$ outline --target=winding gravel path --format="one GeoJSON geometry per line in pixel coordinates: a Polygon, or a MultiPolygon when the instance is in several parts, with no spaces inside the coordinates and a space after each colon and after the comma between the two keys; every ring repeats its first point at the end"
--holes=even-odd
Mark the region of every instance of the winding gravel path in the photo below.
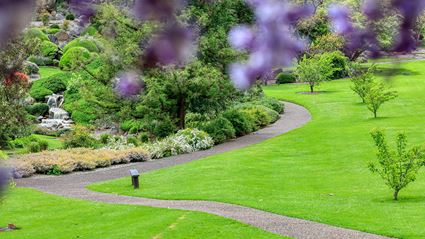
{"type": "Polygon", "coordinates": [[[141,173],[181,164],[200,159],[212,155],[248,146],[277,136],[302,126],[311,120],[311,116],[306,109],[298,105],[286,102],[285,113],[276,123],[252,134],[234,140],[217,146],[209,150],[171,157],[149,162],[128,164],[87,172],[83,172],[60,176],[38,176],[17,180],[17,185],[21,187],[31,187],[49,193],[67,197],[116,204],[126,204],[199,211],[226,217],[278,234],[294,238],[311,239],[331,239],[335,238],[354,239],[379,239],[384,237],[348,229],[340,228],[315,222],[288,217],[251,208],[224,203],[205,201],[177,200],[160,200],[101,193],[87,190],[85,186],[97,182],[119,178],[129,175],[129,169],[137,168],[141,173]]]}

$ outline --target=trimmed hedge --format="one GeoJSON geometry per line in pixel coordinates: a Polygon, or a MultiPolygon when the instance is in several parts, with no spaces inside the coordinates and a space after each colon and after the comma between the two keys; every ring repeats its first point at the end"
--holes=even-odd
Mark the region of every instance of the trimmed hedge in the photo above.
{"type": "Polygon", "coordinates": [[[40,101],[44,102],[45,101],[45,97],[49,95],[52,95],[54,92],[44,87],[40,84],[35,84],[38,82],[35,82],[31,88],[29,93],[31,97],[33,97],[36,101],[40,101]]]}
{"type": "Polygon", "coordinates": [[[275,111],[280,114],[284,112],[284,105],[278,100],[274,98],[270,97],[263,97],[263,98],[257,101],[253,102],[253,104],[255,104],[262,105],[271,109],[275,111]]]}

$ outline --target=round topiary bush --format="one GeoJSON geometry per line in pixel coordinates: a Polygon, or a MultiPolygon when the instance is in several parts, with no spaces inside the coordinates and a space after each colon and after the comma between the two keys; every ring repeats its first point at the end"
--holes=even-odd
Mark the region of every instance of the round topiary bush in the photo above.
{"type": "Polygon", "coordinates": [[[71,49],[78,47],[81,47],[86,49],[90,52],[100,53],[100,50],[95,39],[91,37],[79,37],[81,38],[77,38],[68,43],[64,48],[64,53],[65,53],[71,49]]]}
{"type": "Polygon", "coordinates": [[[76,47],[68,50],[62,57],[59,64],[60,68],[67,70],[73,70],[77,68],[82,65],[85,65],[89,63],[91,59],[91,55],[89,51],[85,48],[81,47],[76,47]]]}

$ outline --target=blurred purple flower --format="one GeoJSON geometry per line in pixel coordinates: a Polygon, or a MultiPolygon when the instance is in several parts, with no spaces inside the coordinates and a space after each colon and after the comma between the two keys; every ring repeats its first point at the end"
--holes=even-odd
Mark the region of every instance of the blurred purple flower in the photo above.
{"type": "Polygon", "coordinates": [[[129,98],[137,95],[140,94],[144,87],[144,82],[140,79],[140,75],[135,72],[129,71],[131,72],[125,72],[120,75],[117,79],[116,86],[115,88],[117,93],[121,96],[125,98],[129,98]]]}
{"type": "Polygon", "coordinates": [[[285,2],[274,0],[247,0],[247,3],[253,8],[256,19],[254,26],[251,29],[246,26],[236,26],[230,33],[229,40],[232,46],[239,50],[247,50],[249,54],[248,60],[244,63],[238,63],[230,66],[229,71],[232,80],[237,88],[245,89],[251,85],[263,75],[275,68],[290,65],[296,56],[305,49],[306,42],[298,37],[295,33],[293,26],[297,21],[310,15],[314,12],[310,6],[299,6],[291,5],[285,2]]]}
{"type": "Polygon", "coordinates": [[[331,4],[333,5],[329,6],[328,13],[331,20],[332,21],[335,32],[343,35],[352,33],[354,31],[354,27],[351,20],[350,14],[350,10],[346,6],[337,4],[331,4]]]}
{"type": "Polygon", "coordinates": [[[73,12],[78,16],[80,21],[78,22],[82,25],[84,25],[90,22],[91,17],[93,17],[96,13],[96,1],[94,0],[70,0],[69,3],[70,8],[72,12],[73,12]]]}
{"type": "Polygon", "coordinates": [[[196,35],[192,29],[175,24],[173,24],[162,31],[158,36],[153,39],[148,47],[145,51],[145,53],[142,59],[143,65],[147,67],[154,67],[168,65],[178,65],[185,64],[195,55],[196,51],[196,35]]]}
{"type": "Polygon", "coordinates": [[[1,0],[0,3],[0,47],[5,45],[9,39],[21,33],[22,31],[31,20],[32,15],[35,10],[35,0],[1,0]]]}
{"type": "Polygon", "coordinates": [[[174,14],[184,6],[185,1],[181,0],[135,0],[134,9],[134,13],[137,18],[144,20],[151,20],[166,21],[174,19],[174,14]]]}
{"type": "Polygon", "coordinates": [[[250,26],[242,25],[240,26],[235,27],[230,31],[229,36],[229,41],[232,46],[236,49],[241,50],[246,50],[252,47],[255,39],[254,33],[252,31],[249,27],[250,26]]]}
{"type": "Polygon", "coordinates": [[[424,11],[425,5],[425,0],[393,0],[392,4],[400,13],[403,17],[402,23],[401,23],[396,43],[394,47],[394,51],[401,52],[408,52],[416,49],[418,43],[415,38],[413,33],[413,29],[415,25],[416,21],[420,14],[424,11]]]}
{"type": "Polygon", "coordinates": [[[362,6],[362,10],[365,15],[366,16],[371,20],[377,20],[381,18],[382,18],[383,14],[381,10],[381,7],[378,1],[379,0],[365,0],[364,4],[362,6]]]}
{"type": "Polygon", "coordinates": [[[11,174],[10,170],[6,168],[0,167],[0,196],[5,192],[8,186],[9,182],[11,178],[11,174]]]}

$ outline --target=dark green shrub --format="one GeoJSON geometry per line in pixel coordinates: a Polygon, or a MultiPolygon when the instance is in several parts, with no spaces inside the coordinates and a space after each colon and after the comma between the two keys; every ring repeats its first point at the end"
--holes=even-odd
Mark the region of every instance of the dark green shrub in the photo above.
{"type": "Polygon", "coordinates": [[[59,66],[63,69],[69,70],[73,70],[85,65],[89,63],[92,58],[90,53],[86,48],[80,47],[76,47],[68,50],[62,57],[60,61],[59,66]]]}
{"type": "Polygon", "coordinates": [[[97,29],[93,26],[91,26],[87,27],[83,32],[82,35],[98,36],[97,35],[99,34],[97,29]]]}
{"type": "Polygon", "coordinates": [[[49,95],[52,95],[54,92],[40,85],[36,86],[35,87],[35,84],[31,87],[30,92],[30,96],[34,98],[36,101],[43,102],[45,101],[45,97],[49,95]]]}
{"type": "Polygon", "coordinates": [[[162,119],[164,120],[154,122],[154,124],[152,132],[153,135],[158,138],[164,138],[177,131],[175,124],[171,119],[167,118],[166,119],[162,119]]]}
{"type": "Polygon", "coordinates": [[[71,21],[75,20],[75,15],[71,13],[68,13],[65,18],[66,20],[71,21]]]}
{"type": "Polygon", "coordinates": [[[131,129],[136,128],[137,128],[138,122],[134,120],[127,120],[123,122],[122,122],[120,126],[121,130],[123,130],[125,132],[129,132],[131,129]]]}
{"type": "Polygon", "coordinates": [[[90,133],[86,128],[82,127],[76,127],[76,128],[65,135],[64,140],[64,147],[67,148],[94,148],[98,146],[98,143],[96,139],[92,137],[90,133]]]}
{"type": "Polygon", "coordinates": [[[223,117],[224,117],[231,122],[235,131],[236,136],[242,136],[250,133],[257,129],[256,128],[256,127],[254,119],[246,112],[239,110],[234,109],[230,109],[223,113],[223,117]]]}
{"type": "Polygon", "coordinates": [[[53,24],[49,27],[52,29],[60,29],[60,26],[57,24],[53,24]]]}
{"type": "Polygon", "coordinates": [[[63,50],[64,52],[65,53],[71,49],[73,48],[80,47],[87,49],[90,53],[91,52],[99,53],[100,51],[97,44],[96,40],[93,38],[85,37],[81,37],[73,40],[66,45],[63,50]]]}
{"type": "Polygon", "coordinates": [[[296,81],[296,76],[294,74],[290,73],[282,72],[277,75],[276,82],[278,84],[282,84],[295,83],[296,81]]]}
{"type": "Polygon", "coordinates": [[[227,119],[223,117],[219,117],[206,123],[200,129],[208,133],[213,139],[216,145],[224,142],[230,139],[235,138],[235,130],[233,127],[232,123],[227,119]]]}
{"type": "Polygon", "coordinates": [[[58,165],[54,165],[47,171],[47,175],[59,175],[63,174],[61,169],[58,165]]]}
{"type": "Polygon", "coordinates": [[[142,143],[146,143],[149,142],[149,137],[148,133],[144,132],[143,132],[139,134],[139,138],[142,143]]]}
{"type": "Polygon", "coordinates": [[[255,104],[262,105],[271,109],[275,111],[280,114],[284,112],[284,107],[283,103],[282,103],[278,100],[274,98],[270,97],[263,97],[263,98],[257,101],[253,102],[255,104]]]}
{"type": "Polygon", "coordinates": [[[100,137],[100,142],[105,145],[106,144],[108,144],[109,139],[110,141],[111,135],[107,134],[102,134],[100,137]]]}
{"type": "Polygon", "coordinates": [[[43,116],[48,114],[49,110],[49,106],[47,104],[43,103],[35,103],[34,105],[30,105],[26,107],[27,112],[32,115],[37,116],[43,116]]]}

